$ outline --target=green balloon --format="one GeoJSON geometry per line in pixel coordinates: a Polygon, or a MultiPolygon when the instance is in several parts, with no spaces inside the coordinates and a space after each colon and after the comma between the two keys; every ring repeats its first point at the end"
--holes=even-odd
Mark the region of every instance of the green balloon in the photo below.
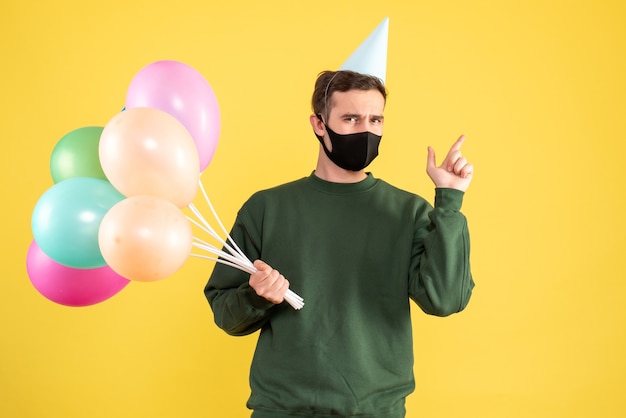
{"type": "Polygon", "coordinates": [[[58,183],[66,179],[78,177],[87,177],[107,180],[99,160],[99,142],[103,127],[90,126],[76,129],[68,133],[59,140],[52,152],[50,163],[50,167],[51,173],[54,183],[58,183]]]}

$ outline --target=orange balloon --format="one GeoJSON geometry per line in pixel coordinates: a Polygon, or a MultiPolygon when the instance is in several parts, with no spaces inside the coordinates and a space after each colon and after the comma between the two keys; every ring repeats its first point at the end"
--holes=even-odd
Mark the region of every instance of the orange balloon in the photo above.
{"type": "Polygon", "coordinates": [[[100,225],[98,239],[101,253],[108,266],[121,276],[133,281],[148,282],[164,279],[180,269],[189,256],[192,248],[192,230],[188,220],[180,209],[170,202],[157,196],[131,196],[121,201],[112,207],[104,216],[100,225]]]}
{"type": "Polygon", "coordinates": [[[115,188],[127,197],[139,195],[149,195],[161,197],[173,203],[181,209],[193,201],[197,191],[200,172],[198,152],[192,137],[181,122],[167,113],[158,109],[145,107],[127,109],[113,117],[104,128],[100,137],[99,150],[100,163],[107,178],[115,188]]]}

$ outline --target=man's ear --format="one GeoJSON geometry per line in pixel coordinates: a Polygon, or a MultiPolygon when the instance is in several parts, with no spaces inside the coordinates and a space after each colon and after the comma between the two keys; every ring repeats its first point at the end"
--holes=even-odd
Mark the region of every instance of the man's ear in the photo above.
{"type": "Polygon", "coordinates": [[[310,114],[310,122],[313,129],[316,135],[323,136],[324,136],[325,132],[326,132],[324,124],[319,115],[314,114],[310,114]]]}

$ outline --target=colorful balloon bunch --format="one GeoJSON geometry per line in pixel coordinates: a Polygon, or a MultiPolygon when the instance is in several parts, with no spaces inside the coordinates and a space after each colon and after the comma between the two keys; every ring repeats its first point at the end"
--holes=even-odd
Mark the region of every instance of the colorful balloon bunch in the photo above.
{"type": "Polygon", "coordinates": [[[190,223],[181,209],[191,203],[197,192],[200,173],[210,162],[216,147],[220,128],[220,116],[216,98],[210,86],[202,76],[191,67],[176,61],[159,61],[144,67],[133,79],[128,90],[125,110],[114,116],[105,127],[83,127],[68,133],[57,143],[52,153],[50,165],[54,185],[41,196],[33,210],[32,221],[33,240],[27,254],[27,270],[34,287],[45,297],[57,303],[69,306],[88,306],[107,300],[122,290],[131,281],[155,281],[169,276],[178,270],[189,256],[193,240],[190,223]]]}
{"type": "MultiPolygon", "coordinates": [[[[33,286],[47,298],[60,304],[71,306],[87,306],[104,301],[118,293],[131,281],[151,282],[163,279],[178,271],[190,255],[209,259],[252,273],[256,268],[229,236],[208,198],[200,180],[200,174],[210,163],[217,144],[220,127],[220,113],[213,90],[203,77],[191,67],[175,61],[159,61],[145,67],[133,78],[127,93],[125,108],[111,119],[105,127],[86,127],[70,132],[57,143],[51,157],[51,173],[55,183],[38,201],[31,216],[34,239],[27,254],[27,269],[33,286]],[[193,203],[199,186],[226,239],[214,230],[193,203]],[[192,223],[218,241],[221,248],[192,236],[192,223]],[[192,247],[208,252],[213,256],[191,254],[192,247]],[[182,208],[189,208],[199,222],[183,214],[182,208]]],[[[289,289],[284,299],[296,309],[304,307],[303,299],[289,289]]]]}

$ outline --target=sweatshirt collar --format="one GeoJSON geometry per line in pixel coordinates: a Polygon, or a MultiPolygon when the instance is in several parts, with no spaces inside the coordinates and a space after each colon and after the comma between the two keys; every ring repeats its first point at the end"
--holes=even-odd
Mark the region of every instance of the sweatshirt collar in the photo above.
{"type": "Polygon", "coordinates": [[[331,194],[349,194],[362,192],[371,189],[377,183],[377,179],[370,172],[366,172],[367,176],[364,180],[354,183],[337,183],[324,180],[316,176],[313,171],[309,177],[310,184],[319,191],[331,194]]]}

